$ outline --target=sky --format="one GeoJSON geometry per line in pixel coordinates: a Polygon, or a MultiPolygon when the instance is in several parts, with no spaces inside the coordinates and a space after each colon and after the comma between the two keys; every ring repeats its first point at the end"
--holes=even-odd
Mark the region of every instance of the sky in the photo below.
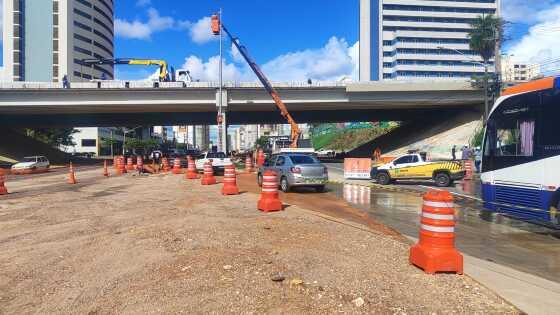
{"type": "MultiPolygon", "coordinates": [[[[239,38],[273,81],[338,80],[345,78],[357,79],[359,36],[358,18],[359,14],[358,0],[286,0],[280,1],[244,0],[116,0],[115,35],[115,57],[126,57],[164,59],[176,68],[185,68],[190,70],[195,80],[205,81],[217,79],[219,44],[218,38],[210,34],[210,15],[222,7],[224,24],[239,38]]],[[[544,62],[560,58],[560,49],[558,45],[560,34],[560,0],[503,0],[503,18],[509,21],[507,41],[504,46],[504,53],[511,54],[519,61],[544,62]]],[[[237,53],[233,51],[229,40],[224,40],[224,76],[226,80],[243,81],[255,81],[254,76],[237,53]]],[[[154,68],[134,66],[116,66],[116,76],[120,79],[145,79],[157,72],[154,68]]],[[[0,7],[0,21],[3,13],[0,7]]],[[[550,64],[558,68],[558,64],[550,64]]]]}

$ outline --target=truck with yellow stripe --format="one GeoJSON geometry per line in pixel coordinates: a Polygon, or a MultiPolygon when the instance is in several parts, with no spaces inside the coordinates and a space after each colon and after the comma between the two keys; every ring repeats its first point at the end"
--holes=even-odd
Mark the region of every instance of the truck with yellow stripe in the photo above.
{"type": "Polygon", "coordinates": [[[433,180],[438,187],[444,187],[451,186],[455,180],[460,180],[465,177],[466,171],[462,164],[456,161],[428,161],[426,153],[410,153],[398,157],[390,162],[385,164],[374,166],[371,171],[371,178],[376,180],[380,185],[387,185],[398,180],[433,180]]]}

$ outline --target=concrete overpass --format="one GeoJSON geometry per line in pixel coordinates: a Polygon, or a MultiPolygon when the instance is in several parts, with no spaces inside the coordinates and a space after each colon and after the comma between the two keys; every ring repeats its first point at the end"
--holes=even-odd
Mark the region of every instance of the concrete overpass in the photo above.
{"type": "MultiPolygon", "coordinates": [[[[151,82],[102,81],[102,82],[72,83],[71,88],[65,90],[59,83],[0,83],[0,124],[7,126],[88,126],[144,124],[155,125],[214,124],[216,119],[216,104],[220,96],[215,83],[207,82],[179,83],[161,83],[155,88],[151,82]]],[[[330,122],[392,120],[404,121],[427,115],[442,115],[468,110],[479,110],[483,100],[483,92],[472,88],[468,82],[452,82],[433,81],[427,82],[317,83],[310,85],[303,83],[278,83],[274,84],[296,120],[300,122],[330,122]]],[[[227,124],[274,123],[283,123],[282,117],[278,114],[271,99],[258,83],[226,83],[223,92],[223,104],[227,107],[227,124]]]]}

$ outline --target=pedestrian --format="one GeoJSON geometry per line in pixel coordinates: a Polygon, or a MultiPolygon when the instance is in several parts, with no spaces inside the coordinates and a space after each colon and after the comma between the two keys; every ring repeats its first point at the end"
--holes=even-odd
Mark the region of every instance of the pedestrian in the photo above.
{"type": "Polygon", "coordinates": [[[468,146],[469,145],[464,145],[462,149],[462,153],[461,158],[463,160],[468,160],[470,157],[470,150],[468,146]]]}
{"type": "Polygon", "coordinates": [[[452,160],[455,161],[456,159],[456,145],[453,145],[452,150],[451,148],[452,160]]]}
{"type": "Polygon", "coordinates": [[[482,158],[482,152],[480,147],[476,147],[475,150],[475,164],[476,172],[479,173],[480,173],[481,170],[480,170],[482,158]]]}
{"type": "Polygon", "coordinates": [[[62,81],[64,90],[65,89],[71,88],[70,87],[69,81],[67,75],[64,75],[62,81]]]}

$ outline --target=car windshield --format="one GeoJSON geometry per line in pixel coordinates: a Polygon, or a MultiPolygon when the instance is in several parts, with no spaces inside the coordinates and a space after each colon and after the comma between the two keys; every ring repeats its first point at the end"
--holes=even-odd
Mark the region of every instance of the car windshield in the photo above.
{"type": "Polygon", "coordinates": [[[315,157],[306,155],[298,155],[294,156],[290,156],[290,158],[293,164],[319,164],[320,162],[315,157]]]}
{"type": "Polygon", "coordinates": [[[222,159],[226,158],[226,157],[225,153],[221,152],[210,152],[207,154],[207,158],[215,158],[222,159]]]}
{"type": "Polygon", "coordinates": [[[25,163],[28,162],[36,162],[37,160],[37,158],[35,157],[25,157],[21,162],[25,163]]]}

